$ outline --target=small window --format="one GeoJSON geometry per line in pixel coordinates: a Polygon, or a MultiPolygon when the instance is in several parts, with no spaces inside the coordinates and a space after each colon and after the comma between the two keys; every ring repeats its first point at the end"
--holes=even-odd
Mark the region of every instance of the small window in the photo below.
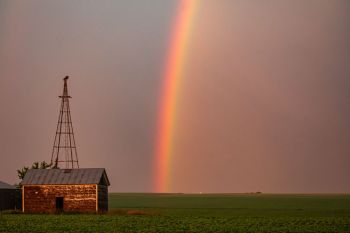
{"type": "Polygon", "coordinates": [[[56,197],[56,210],[59,211],[63,211],[64,198],[62,197],[56,197]]]}

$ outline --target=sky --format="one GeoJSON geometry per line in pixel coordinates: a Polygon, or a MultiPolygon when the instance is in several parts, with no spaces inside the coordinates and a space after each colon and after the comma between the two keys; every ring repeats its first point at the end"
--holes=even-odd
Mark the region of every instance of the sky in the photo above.
{"type": "MultiPolygon", "coordinates": [[[[247,0],[196,0],[196,12],[190,20],[191,30],[188,38],[181,81],[176,93],[177,100],[172,141],[171,160],[169,166],[166,192],[207,193],[225,192],[308,193],[350,193],[350,42],[350,2],[346,0],[247,0]]],[[[0,117],[0,180],[11,184],[19,182],[16,170],[35,161],[50,160],[56,127],[64,76],[69,75],[68,89],[71,96],[70,104],[80,167],[105,167],[111,183],[111,192],[155,192],[155,158],[159,120],[165,66],[181,0],[74,0],[0,0],[0,103],[2,107],[0,117]]]]}

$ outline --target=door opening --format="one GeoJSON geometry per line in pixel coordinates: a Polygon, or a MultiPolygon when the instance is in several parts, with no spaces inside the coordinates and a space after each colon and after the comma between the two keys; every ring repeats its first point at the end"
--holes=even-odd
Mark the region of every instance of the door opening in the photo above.
{"type": "Polygon", "coordinates": [[[63,202],[64,198],[62,197],[56,197],[56,210],[59,211],[63,211],[63,202]]]}

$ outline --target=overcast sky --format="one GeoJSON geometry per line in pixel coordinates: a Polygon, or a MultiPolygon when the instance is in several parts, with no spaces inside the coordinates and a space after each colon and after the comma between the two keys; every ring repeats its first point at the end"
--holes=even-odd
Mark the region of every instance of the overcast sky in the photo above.
{"type": "MultiPolygon", "coordinates": [[[[170,186],[170,192],[350,192],[350,0],[265,0],[200,0],[187,52],[188,56],[179,95],[170,186]]],[[[18,182],[16,170],[35,161],[50,160],[57,120],[64,75],[70,75],[69,86],[72,116],[81,167],[106,167],[112,185],[111,190],[117,192],[154,192],[154,153],[164,68],[176,11],[179,0],[83,0],[0,0],[0,180],[10,183],[18,182]]]]}

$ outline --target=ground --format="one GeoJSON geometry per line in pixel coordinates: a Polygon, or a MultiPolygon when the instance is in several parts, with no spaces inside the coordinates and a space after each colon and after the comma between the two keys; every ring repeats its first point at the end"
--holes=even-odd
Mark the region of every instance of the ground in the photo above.
{"type": "Polygon", "coordinates": [[[350,232],[350,195],[283,195],[261,194],[199,194],[195,195],[185,194],[123,194],[111,193],[110,198],[110,212],[104,215],[84,214],[38,215],[2,213],[0,217],[0,232],[350,232]]]}

